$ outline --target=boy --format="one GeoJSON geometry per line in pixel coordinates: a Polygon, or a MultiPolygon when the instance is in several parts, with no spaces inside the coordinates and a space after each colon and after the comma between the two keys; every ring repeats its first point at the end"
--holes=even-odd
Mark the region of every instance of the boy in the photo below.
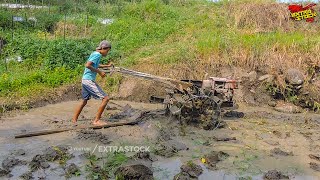
{"type": "Polygon", "coordinates": [[[100,60],[102,56],[105,57],[111,49],[111,45],[108,41],[104,40],[103,40],[96,49],[96,51],[92,53],[91,54],[87,61],[85,65],[85,70],[82,79],[82,99],[83,99],[78,107],[76,108],[75,113],[72,120],[73,123],[76,123],[79,115],[89,99],[90,99],[92,95],[95,99],[102,99],[102,102],[98,110],[95,118],[93,121],[93,125],[101,125],[106,124],[100,121],[101,116],[109,100],[109,98],[107,94],[101,89],[99,85],[95,82],[96,76],[98,73],[103,79],[106,75],[106,73],[99,70],[98,68],[111,67],[112,65],[111,63],[104,65],[100,64],[100,60]]]}

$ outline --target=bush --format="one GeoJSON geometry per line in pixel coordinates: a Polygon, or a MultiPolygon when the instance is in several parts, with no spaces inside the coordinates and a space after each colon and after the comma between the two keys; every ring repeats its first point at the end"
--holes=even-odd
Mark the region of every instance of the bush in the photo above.
{"type": "Polygon", "coordinates": [[[37,13],[35,17],[37,20],[35,27],[37,29],[44,30],[48,32],[53,33],[56,23],[60,20],[61,16],[62,15],[54,14],[48,14],[48,12],[40,12],[42,13],[37,13]]]}
{"type": "Polygon", "coordinates": [[[94,49],[95,45],[89,40],[65,40],[61,39],[51,40],[45,40],[21,36],[16,38],[12,41],[7,44],[4,50],[4,53],[7,57],[15,55],[20,55],[25,62],[23,63],[28,63],[32,65],[40,65],[47,69],[51,70],[58,67],[64,67],[68,69],[73,69],[77,67],[77,66],[81,66],[85,63],[87,58],[94,49]]]}
{"type": "Polygon", "coordinates": [[[0,27],[5,28],[3,29],[10,28],[12,25],[12,20],[11,22],[12,16],[12,14],[8,11],[0,9],[0,27]]]}

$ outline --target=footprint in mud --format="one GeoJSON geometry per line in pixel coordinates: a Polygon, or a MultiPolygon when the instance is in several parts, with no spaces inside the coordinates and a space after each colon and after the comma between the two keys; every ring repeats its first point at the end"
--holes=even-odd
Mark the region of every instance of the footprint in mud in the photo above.
{"type": "Polygon", "coordinates": [[[320,173],[320,164],[314,163],[315,162],[310,162],[309,164],[311,169],[316,170],[314,171],[319,171],[320,173]]]}
{"type": "Polygon", "coordinates": [[[270,140],[265,140],[264,142],[270,145],[275,146],[280,145],[278,141],[270,140]]]}
{"type": "Polygon", "coordinates": [[[284,175],[279,171],[275,170],[271,170],[266,173],[264,175],[263,179],[266,180],[276,180],[285,179],[289,179],[289,177],[285,175],[284,175]]]}
{"type": "Polygon", "coordinates": [[[271,156],[293,156],[293,152],[287,152],[283,151],[279,148],[275,148],[271,150],[270,149],[271,156]]]}
{"type": "Polygon", "coordinates": [[[320,155],[309,154],[309,156],[310,158],[315,160],[320,161],[320,155]]]}
{"type": "Polygon", "coordinates": [[[290,137],[290,132],[287,132],[283,133],[285,132],[281,132],[279,131],[276,130],[272,131],[273,134],[279,138],[284,139],[290,137]]]}
{"type": "Polygon", "coordinates": [[[104,134],[103,134],[100,132],[96,132],[96,131],[91,129],[91,130],[84,129],[77,131],[77,135],[76,137],[77,139],[81,139],[90,140],[103,143],[104,144],[108,144],[112,141],[110,141],[108,136],[104,134]]]}
{"type": "Polygon", "coordinates": [[[15,150],[10,154],[13,155],[18,156],[22,156],[26,154],[25,150],[21,149],[17,149],[19,150],[15,150]]]}

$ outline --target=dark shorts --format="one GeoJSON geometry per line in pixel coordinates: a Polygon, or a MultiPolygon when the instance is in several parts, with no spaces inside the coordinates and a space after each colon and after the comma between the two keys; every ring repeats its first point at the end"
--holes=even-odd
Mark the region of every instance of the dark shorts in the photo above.
{"type": "Polygon", "coordinates": [[[88,100],[92,97],[91,96],[96,99],[102,99],[108,95],[101,89],[101,88],[97,83],[91,80],[82,79],[82,97],[84,100],[88,100]]]}

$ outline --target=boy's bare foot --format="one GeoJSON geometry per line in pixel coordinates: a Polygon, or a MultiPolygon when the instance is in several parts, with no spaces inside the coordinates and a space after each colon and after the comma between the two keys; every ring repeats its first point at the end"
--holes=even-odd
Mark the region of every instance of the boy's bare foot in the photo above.
{"type": "Polygon", "coordinates": [[[106,125],[108,123],[104,122],[103,122],[99,120],[98,121],[94,121],[93,124],[94,125],[106,125]]]}
{"type": "Polygon", "coordinates": [[[72,118],[72,123],[75,124],[77,123],[77,120],[73,120],[72,118]]]}

